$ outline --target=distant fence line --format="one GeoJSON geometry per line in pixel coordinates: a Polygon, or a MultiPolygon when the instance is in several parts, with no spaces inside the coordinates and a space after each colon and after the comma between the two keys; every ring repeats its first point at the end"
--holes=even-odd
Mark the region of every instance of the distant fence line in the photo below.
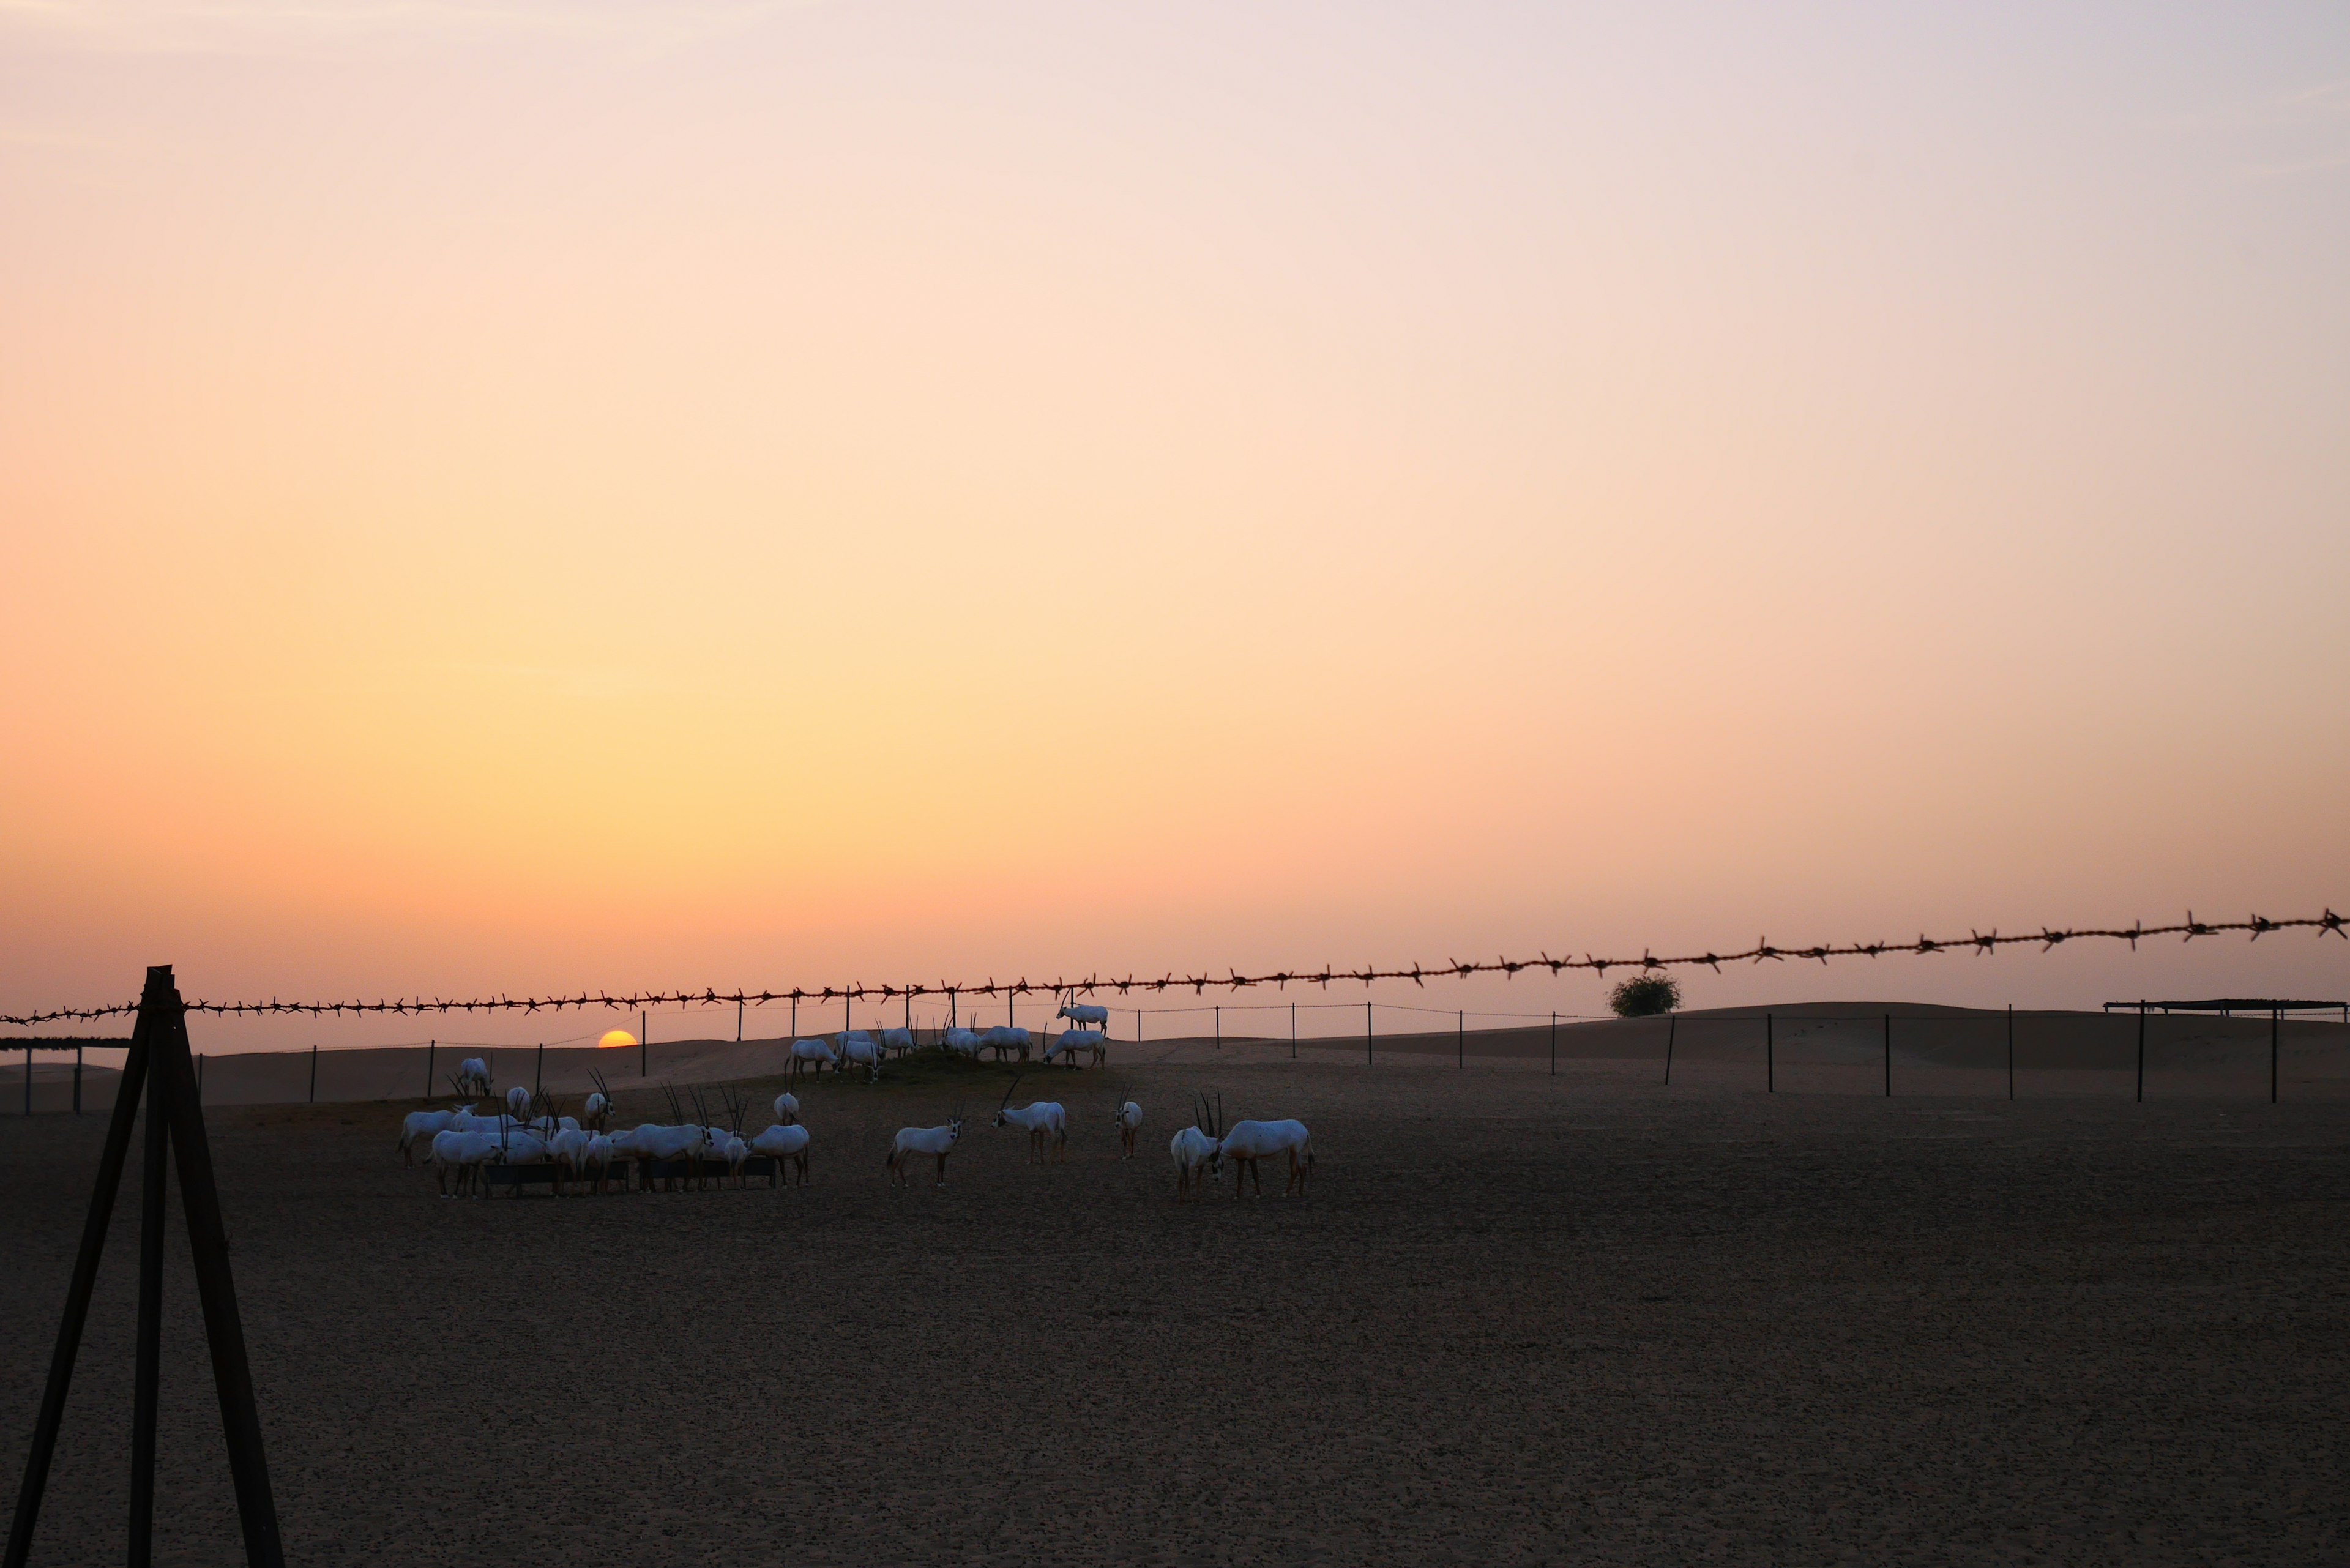
{"type": "MultiPolygon", "coordinates": [[[[1781,1075],[1835,1072],[1840,1084],[1865,1071],[1874,1092],[1892,1098],[1900,1064],[1907,1094],[1977,1096],[1980,1091],[1951,1087],[1952,1074],[2003,1074],[2003,1097],[2015,1099],[2018,1072],[2085,1075],[2096,1083],[2134,1075],[2134,1098],[2146,1099],[2149,1046],[2172,1058],[2156,1070],[2176,1074],[2179,1049],[2214,1047],[2189,1071],[2250,1070],[2250,1052],[2265,1043],[2268,1098],[2281,1098],[2284,1008],[2230,1018],[2159,1014],[2149,1006],[2119,1013],[2056,1010],[1737,1009],[1602,1020],[1585,1015],[1451,1011],[1454,1029],[1379,1030],[1381,1013],[1427,1018],[1435,1009],[1366,1002],[1230,1003],[1114,1011],[1113,1024],[1130,1014],[1135,1034],[1112,1043],[1130,1048],[1201,1046],[1360,1051],[1367,1067],[1384,1054],[1427,1060],[1451,1043],[1461,1068],[1468,1054],[1540,1066],[1546,1035],[1549,1074],[1560,1070],[1562,1030],[1574,1036],[1568,1054],[1587,1061],[1654,1062],[1666,1086],[1692,1061],[1754,1073],[1765,1093],[1775,1094],[1781,1075]],[[1289,1012],[1288,1032],[1226,1032],[1224,1012],[1289,1012]],[[1299,1013],[1344,1012],[1360,1026],[1340,1033],[1303,1033],[1299,1013]],[[1151,1033],[1150,1022],[1202,1013],[1209,1030],[1151,1033]],[[2018,1023],[2042,1036],[2018,1054],[2018,1023]],[[1469,1031],[1470,1018],[1514,1021],[1469,1031]],[[2149,1041],[2150,1025],[2170,1038],[2149,1041]]],[[[421,1050],[422,1060],[338,1070],[324,1097],[330,1101],[406,1099],[442,1093],[442,1073],[464,1052],[504,1060],[536,1094],[545,1082],[550,1047],[571,1061],[567,1077],[582,1075],[581,1057],[635,1064],[639,1081],[650,1078],[651,1043],[602,1052],[578,1044],[589,1036],[531,1044],[431,1041],[230,1054],[217,1057],[231,1075],[230,1103],[280,1104],[319,1100],[321,1057],[396,1057],[421,1050]],[[236,1080],[275,1071],[286,1088],[257,1098],[240,1096],[236,1080]],[[307,1073],[288,1083],[282,1075],[306,1055],[307,1073]]],[[[73,1052],[72,1111],[83,1110],[83,1054],[88,1049],[122,1048],[127,1040],[53,1038],[0,1043],[0,1050],[24,1050],[23,1113],[34,1115],[34,1054],[73,1052]]],[[[2350,1044],[2350,1008],[2342,1021],[2292,1019],[2304,1046],[2311,1021],[2344,1032],[2334,1044],[2350,1044]]],[[[731,1043],[704,1037],[663,1043],[663,1049],[728,1047],[731,1043]]],[[[766,1075],[760,1063],[737,1060],[723,1070],[733,1077],[766,1075]]],[[[936,1046],[943,1030],[923,1024],[913,1031],[918,1046],[936,1046]]],[[[2341,1072],[2318,1072],[2310,1080],[2350,1084],[2350,1053],[2341,1072]]],[[[206,1056],[194,1064],[201,1095],[206,1056]]],[[[777,1039],[738,1043],[763,1050],[777,1039]]]]}
{"type": "MultiPolygon", "coordinates": [[[[1745,950],[1659,957],[1645,949],[1639,959],[1586,957],[1509,959],[1389,969],[1284,971],[1244,976],[1234,969],[1222,977],[1201,973],[1180,976],[1074,979],[875,986],[857,984],[783,990],[576,993],[572,995],[457,999],[416,997],[339,1002],[190,1002],[187,1011],[222,1015],[309,1014],[313,1016],[558,1011],[596,1007],[622,1012],[676,1004],[764,1005],[779,1002],[1039,995],[1091,995],[1189,989],[1238,991],[1260,986],[1407,980],[1422,986],[1430,979],[1586,969],[1603,976],[1610,968],[1645,971],[1746,961],[1807,960],[1967,950],[1986,954],[2006,945],[2040,943],[2043,951],[2067,941],[2095,939],[2126,940],[2134,950],[2141,939],[2176,935],[2185,940],[2241,930],[2255,940],[2270,932],[2300,928],[2350,938],[2329,905],[2321,916],[2272,920],[2256,914],[2242,921],[2201,922],[2189,911],[2184,922],[2154,927],[2069,929],[2004,934],[1971,930],[1966,938],[1788,947],[1773,946],[1765,938],[1745,950]]],[[[0,1015],[0,1024],[23,1026],[130,1015],[139,1004],[125,1003],[0,1015]]]]}

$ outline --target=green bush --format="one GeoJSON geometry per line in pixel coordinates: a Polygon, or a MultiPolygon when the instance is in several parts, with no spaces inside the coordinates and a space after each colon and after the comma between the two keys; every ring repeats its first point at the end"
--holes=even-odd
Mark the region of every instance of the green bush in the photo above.
{"type": "Polygon", "coordinates": [[[1614,1012],[1621,1017],[1640,1017],[1662,1015],[1677,1009],[1681,1000],[1680,990],[1677,981],[1662,974],[1644,973],[1620,982],[1610,992],[1609,1002],[1614,1012]]]}

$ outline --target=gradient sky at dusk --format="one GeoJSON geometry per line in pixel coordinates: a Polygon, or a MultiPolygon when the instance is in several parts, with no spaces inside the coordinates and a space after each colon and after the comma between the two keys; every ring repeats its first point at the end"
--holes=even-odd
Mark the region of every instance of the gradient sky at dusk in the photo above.
{"type": "MultiPolygon", "coordinates": [[[[0,1009],[129,997],[145,962],[175,961],[191,993],[302,995],[1030,975],[1890,938],[1976,927],[2313,914],[2350,883],[2350,9],[2312,6],[1835,6],[117,4],[0,0],[0,1009]]],[[[2266,941],[1698,975],[1692,1004],[1828,995],[2092,1005],[2113,995],[2350,990],[2350,942],[2266,941]]],[[[1597,981],[1518,980],[1428,999],[1590,1011],[1597,981]]]]}

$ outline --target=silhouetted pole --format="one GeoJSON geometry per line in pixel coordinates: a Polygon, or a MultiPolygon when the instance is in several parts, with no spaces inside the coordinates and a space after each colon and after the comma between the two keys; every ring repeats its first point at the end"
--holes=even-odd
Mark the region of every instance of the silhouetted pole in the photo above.
{"type": "Polygon", "coordinates": [[[1456,1069],[1465,1069],[1465,1010],[1461,1010],[1457,1013],[1456,1031],[1456,1069]]]}
{"type": "Polygon", "coordinates": [[[2281,1027],[2281,1009],[2272,1009],[2271,1057],[2271,1099],[2272,1105],[2278,1103],[2280,1038],[2281,1027]]]}
{"type": "MultiPolygon", "coordinates": [[[[1664,1084],[1669,1085],[1677,1026],[1677,1013],[1669,1013],[1668,1048],[1665,1064],[1664,1084]]],[[[1553,1017],[1554,1059],[1555,1055],[1555,1013],[1553,1017]]]]}
{"type": "Polygon", "coordinates": [[[428,1098],[433,1094],[434,1075],[434,1060],[437,1050],[437,1039],[428,1041],[428,1054],[425,1094],[428,1098]]]}
{"type": "Polygon", "coordinates": [[[73,1085],[73,1113],[78,1116],[82,1113],[83,1046],[78,1044],[76,1047],[76,1056],[73,1085]]]}
{"type": "Polygon", "coordinates": [[[2138,1103],[2142,1103],[2144,1080],[2147,1024],[2147,1003],[2142,1000],[2139,1005],[2137,1041],[2137,1085],[2136,1098],[2138,1103]]]}
{"type": "Polygon", "coordinates": [[[1294,1002],[1291,1005],[1292,1022],[1292,1042],[1293,1047],[1292,1054],[1293,1061],[1297,1057],[1297,1028],[1296,1005],[1294,1002]]]}
{"type": "MultiPolygon", "coordinates": [[[[1549,1041],[1550,1048],[1550,1075],[1555,1076],[1557,1055],[1557,1013],[1553,1010],[1550,1018],[1549,1041]]],[[[1669,1072],[1669,1059],[1667,1071],[1669,1072]]]]}
{"type": "Polygon", "coordinates": [[[2006,1032],[2007,1061],[2007,1098],[2012,1102],[2014,1097],[2014,1011],[2012,1003],[2007,1005],[2006,1032]]]}
{"type": "Polygon", "coordinates": [[[26,1044],[24,1051],[25,1057],[23,1081],[23,1114],[28,1118],[32,1114],[33,1083],[33,1063],[34,1046],[26,1044]]]}
{"type": "Polygon", "coordinates": [[[1773,1015],[1766,1012],[1766,1093],[1775,1093],[1774,1028],[1773,1015]]]}
{"type": "Polygon", "coordinates": [[[649,1010],[640,1011],[640,1077],[649,1076],[649,1044],[650,1040],[649,1010]]]}
{"type": "Polygon", "coordinates": [[[168,1111],[162,1098],[167,1092],[166,1081],[158,1074],[149,1092],[142,1149],[141,1214],[135,1361],[128,1562],[135,1568],[146,1568],[151,1557],[160,1376],[160,1346],[167,1167],[168,1111]]]}
{"type": "Polygon", "coordinates": [[[1884,1073],[1884,1097],[1891,1097],[1892,1086],[1891,1083],[1890,1033],[1891,1017],[1889,1013],[1884,1015],[1883,1029],[1884,1073]]]}
{"type": "Polygon", "coordinates": [[[308,1102],[315,1105],[317,1067],[318,1046],[315,1041],[310,1054],[308,1095],[308,1102]]]}
{"type": "Polygon", "coordinates": [[[1373,1062],[1373,1029],[1372,1002],[1366,1001],[1366,1055],[1367,1066],[1371,1065],[1373,1062]]]}
{"type": "Polygon", "coordinates": [[[1221,1006],[1216,1004],[1213,1008],[1214,1017],[1214,1029],[1215,1049],[1220,1052],[1221,1048],[1221,1006]]]}
{"type": "Polygon", "coordinates": [[[533,1099],[534,1112],[542,1096],[545,1043],[537,1044],[535,1059],[533,1099]]]}

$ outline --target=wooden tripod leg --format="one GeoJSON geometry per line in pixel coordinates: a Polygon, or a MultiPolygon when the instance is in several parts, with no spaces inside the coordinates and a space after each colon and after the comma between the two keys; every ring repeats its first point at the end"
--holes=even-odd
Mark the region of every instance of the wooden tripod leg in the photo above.
{"type": "MultiPolygon", "coordinates": [[[[148,1070],[153,1024],[144,999],[122,1074],[80,1246],[69,1282],[66,1303],[7,1543],[0,1563],[6,1568],[25,1568],[45,1490],[75,1362],[148,1070]]],[[[150,992],[153,991],[154,972],[150,972],[150,992]]]]}
{"type": "Polygon", "coordinates": [[[140,1231],[128,1552],[130,1568],[147,1568],[151,1562],[160,1377],[160,1347],[164,1240],[166,1223],[168,1136],[167,1079],[161,1075],[151,1075],[142,1150],[140,1231]]]}
{"type": "Polygon", "coordinates": [[[157,1047],[157,1067],[166,1080],[165,1096],[194,1267],[248,1561],[254,1568],[282,1568],[283,1554],[217,1192],[195,1086],[184,1017],[175,988],[157,1047]]]}

